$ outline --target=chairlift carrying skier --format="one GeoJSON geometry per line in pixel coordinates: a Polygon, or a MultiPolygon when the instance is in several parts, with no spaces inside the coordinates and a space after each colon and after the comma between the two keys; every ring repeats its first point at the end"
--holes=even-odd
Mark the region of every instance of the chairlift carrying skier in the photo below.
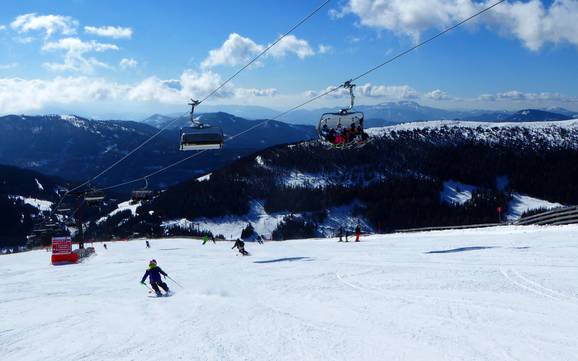
{"type": "Polygon", "coordinates": [[[142,278],[140,283],[145,284],[145,281],[148,277],[151,286],[155,292],[157,296],[163,296],[159,288],[160,287],[165,291],[165,295],[170,293],[168,285],[162,281],[161,276],[167,277],[168,275],[161,268],[157,266],[157,262],[154,259],[149,262],[149,267],[142,278]]]}

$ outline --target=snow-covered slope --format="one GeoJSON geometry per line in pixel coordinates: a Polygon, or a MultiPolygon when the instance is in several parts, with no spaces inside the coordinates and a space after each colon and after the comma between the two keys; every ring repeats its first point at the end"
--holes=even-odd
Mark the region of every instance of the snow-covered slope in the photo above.
{"type": "Polygon", "coordinates": [[[516,193],[512,194],[512,200],[509,205],[507,211],[507,220],[513,221],[519,219],[523,213],[531,210],[542,209],[550,209],[564,206],[559,203],[555,203],[516,193]]]}
{"type": "Polygon", "coordinates": [[[108,243],[108,251],[97,245],[98,255],[79,265],[53,267],[48,264],[49,252],[38,251],[0,257],[3,290],[0,294],[0,353],[5,361],[68,360],[292,360],[409,360],[413,361],[462,360],[575,360],[578,353],[578,282],[576,226],[560,227],[504,227],[481,230],[466,230],[364,237],[362,243],[338,243],[334,240],[308,240],[248,245],[252,257],[237,257],[228,242],[202,246],[198,240],[151,240],[152,248],[146,249],[143,241],[108,243]],[[151,257],[185,288],[168,283],[177,293],[171,298],[148,298],[146,288],[138,284],[151,257]]]}
{"type": "Polygon", "coordinates": [[[565,147],[574,149],[578,148],[578,119],[562,121],[538,122],[505,122],[501,123],[489,122],[459,121],[445,120],[407,123],[391,126],[366,129],[369,135],[375,137],[394,137],[400,132],[420,131],[422,138],[427,139],[431,142],[444,141],[444,136],[456,142],[456,137],[466,139],[480,141],[489,144],[504,142],[513,143],[519,141],[532,141],[527,146],[535,144],[546,144],[553,147],[565,147]]]}

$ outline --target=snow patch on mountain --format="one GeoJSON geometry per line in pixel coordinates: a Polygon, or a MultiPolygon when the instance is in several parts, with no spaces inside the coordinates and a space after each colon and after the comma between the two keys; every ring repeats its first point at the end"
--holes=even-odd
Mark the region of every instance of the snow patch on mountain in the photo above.
{"type": "Polygon", "coordinates": [[[559,203],[555,203],[535,198],[525,195],[517,193],[513,193],[512,197],[512,201],[509,203],[506,215],[506,219],[509,221],[514,221],[519,219],[523,213],[531,210],[538,209],[550,209],[564,206],[559,203]]]}
{"type": "Polygon", "coordinates": [[[44,188],[40,182],[35,178],[36,179],[34,179],[36,183],[38,188],[40,191],[44,190],[44,188]]]}
{"type": "Polygon", "coordinates": [[[212,173],[209,173],[205,175],[197,178],[195,179],[199,182],[209,181],[212,175],[212,173]]]}
{"type": "Polygon", "coordinates": [[[291,171],[288,175],[283,178],[283,185],[290,187],[315,188],[322,188],[332,184],[331,180],[329,178],[316,174],[303,173],[298,171],[291,171]]]}
{"type": "Polygon", "coordinates": [[[12,199],[18,199],[23,201],[24,203],[36,208],[40,211],[44,212],[45,211],[50,211],[53,203],[49,201],[37,199],[35,198],[29,198],[21,196],[15,195],[9,195],[8,197],[12,199]]]}
{"type": "Polygon", "coordinates": [[[228,239],[235,239],[240,237],[243,229],[251,222],[257,234],[270,238],[273,231],[286,214],[282,213],[268,214],[260,201],[252,201],[250,210],[248,214],[243,216],[229,216],[214,218],[200,218],[192,220],[183,219],[166,221],[161,224],[163,228],[195,229],[209,231],[214,235],[222,235],[228,239]]]}
{"type": "Polygon", "coordinates": [[[105,221],[109,218],[119,213],[130,209],[132,216],[136,216],[136,212],[137,208],[141,206],[141,202],[133,203],[129,199],[129,201],[122,202],[118,204],[116,209],[111,212],[106,216],[99,218],[96,223],[99,224],[105,221]]]}
{"type": "Polygon", "coordinates": [[[443,189],[440,193],[440,197],[441,201],[446,203],[463,205],[463,204],[472,199],[472,194],[477,188],[477,187],[461,183],[456,181],[451,180],[443,183],[443,189]]]}

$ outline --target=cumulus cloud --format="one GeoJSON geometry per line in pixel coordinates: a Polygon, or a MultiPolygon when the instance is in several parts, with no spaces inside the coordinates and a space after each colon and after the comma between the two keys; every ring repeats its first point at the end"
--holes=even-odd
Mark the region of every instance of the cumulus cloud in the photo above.
{"type": "MultiPolygon", "coordinates": [[[[468,17],[495,2],[494,0],[481,2],[469,0],[350,0],[340,9],[332,12],[334,18],[340,18],[347,14],[352,14],[358,17],[361,25],[381,30],[388,30],[397,34],[409,36],[417,42],[424,31],[431,29],[444,29],[468,17]]],[[[545,6],[541,0],[513,1],[500,4],[487,13],[476,19],[473,23],[481,24],[502,34],[516,37],[530,50],[537,51],[547,43],[568,43],[578,47],[578,0],[554,0],[549,6],[545,6]]]]}
{"type": "Polygon", "coordinates": [[[315,51],[310,47],[309,43],[305,40],[296,38],[294,35],[288,35],[282,39],[274,46],[270,49],[267,55],[275,57],[284,57],[289,54],[295,54],[301,59],[311,56],[315,55],[315,51]]]}
{"type": "MultiPolygon", "coordinates": [[[[410,100],[419,98],[419,93],[411,87],[407,85],[374,85],[370,83],[356,86],[354,92],[357,98],[362,97],[374,99],[391,100],[410,100]]],[[[336,98],[349,98],[349,90],[344,88],[340,88],[327,95],[336,98]]],[[[314,97],[334,89],[336,86],[331,86],[319,91],[309,90],[304,93],[306,97],[314,97]]]]}
{"type": "Polygon", "coordinates": [[[512,90],[510,91],[492,94],[483,94],[478,97],[478,101],[479,100],[487,102],[506,101],[510,102],[541,101],[548,101],[571,102],[578,102],[578,97],[566,96],[558,93],[544,92],[540,92],[536,93],[532,92],[523,92],[516,90],[512,90]]]}
{"type": "Polygon", "coordinates": [[[17,16],[14,21],[10,25],[11,28],[20,33],[26,33],[32,31],[40,31],[44,32],[46,37],[49,37],[54,34],[70,35],[75,34],[79,23],[74,19],[72,17],[59,15],[37,15],[36,12],[17,16]]]}
{"type": "Polygon", "coordinates": [[[369,83],[356,87],[357,93],[362,96],[373,98],[395,99],[400,100],[405,100],[416,99],[419,97],[419,93],[414,89],[407,85],[392,86],[380,85],[373,85],[369,83]]]}
{"type": "Polygon", "coordinates": [[[318,48],[318,54],[325,54],[329,53],[334,49],[330,46],[321,44],[318,48]]]}
{"type": "Polygon", "coordinates": [[[4,25],[0,25],[0,31],[2,31],[6,29],[6,26],[4,25]]]}
{"type": "Polygon", "coordinates": [[[93,57],[87,57],[86,54],[93,52],[102,52],[112,50],[119,50],[118,46],[114,44],[103,43],[97,42],[93,40],[89,41],[84,41],[78,38],[69,37],[52,42],[48,42],[43,45],[42,50],[47,52],[60,50],[65,51],[64,59],[64,63],[43,63],[46,68],[53,71],[69,71],[85,73],[92,73],[96,67],[109,67],[107,64],[99,61],[93,57]]]}
{"type": "Polygon", "coordinates": [[[102,26],[104,27],[85,26],[84,30],[86,33],[103,37],[108,37],[116,39],[122,39],[120,38],[128,39],[132,38],[133,30],[128,27],[102,26]]]}
{"type": "Polygon", "coordinates": [[[204,68],[208,68],[221,65],[235,66],[248,61],[257,54],[264,50],[263,46],[256,43],[252,40],[250,38],[244,37],[236,33],[231,33],[227,39],[220,48],[216,49],[210,50],[207,58],[202,62],[201,66],[204,68]]]}
{"type": "Polygon", "coordinates": [[[445,92],[439,89],[436,89],[432,91],[425,94],[425,98],[438,101],[447,100],[451,100],[452,98],[445,92]]]}
{"type": "MultiPolygon", "coordinates": [[[[248,37],[244,37],[236,33],[231,33],[219,49],[210,50],[207,58],[201,64],[201,68],[206,69],[219,65],[232,66],[236,66],[247,62],[266,48],[266,46],[257,43],[248,37]]],[[[315,55],[315,52],[306,40],[300,39],[292,35],[288,35],[280,41],[268,51],[265,57],[273,57],[278,58],[293,54],[302,59],[315,55]]],[[[324,45],[324,49],[328,51],[328,47],[324,45]]]]}
{"type": "Polygon", "coordinates": [[[132,58],[124,58],[120,60],[119,65],[121,69],[130,69],[135,68],[138,64],[137,60],[136,60],[132,58]]]}
{"type": "Polygon", "coordinates": [[[235,90],[235,96],[240,98],[253,97],[272,97],[278,94],[278,90],[274,88],[238,88],[236,89],[235,90]]]}
{"type": "MultiPolygon", "coordinates": [[[[223,81],[218,74],[211,72],[197,72],[190,70],[186,70],[176,79],[161,79],[157,77],[149,77],[135,84],[121,84],[100,78],[83,76],[57,77],[51,80],[10,78],[0,78],[0,113],[21,113],[41,110],[49,105],[69,106],[81,104],[105,103],[115,102],[127,105],[134,103],[148,103],[170,105],[185,104],[189,98],[201,98],[206,95],[223,81]]],[[[261,89],[257,88],[237,88],[230,83],[216,94],[216,99],[242,101],[254,98],[271,97],[277,95],[277,90],[270,88],[261,89]]]]}

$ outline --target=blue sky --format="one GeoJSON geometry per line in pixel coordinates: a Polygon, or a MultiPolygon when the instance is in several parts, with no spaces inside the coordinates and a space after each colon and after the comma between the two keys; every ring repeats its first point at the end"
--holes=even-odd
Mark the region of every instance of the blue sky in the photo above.
{"type": "MultiPolygon", "coordinates": [[[[24,0],[15,2],[3,2],[0,7],[0,113],[39,113],[55,110],[97,116],[105,109],[120,113],[140,113],[182,111],[189,96],[200,98],[323,1],[268,2],[255,0],[223,1],[162,1],[24,0]]],[[[578,111],[578,0],[533,1],[509,1],[497,7],[474,24],[461,28],[358,81],[358,102],[364,104],[409,100],[441,108],[519,109],[529,107],[565,107],[578,111]]],[[[334,0],[275,48],[256,65],[244,72],[207,104],[259,105],[282,110],[364,71],[446,27],[455,23],[492,2],[461,0],[334,0]]],[[[338,94],[313,103],[310,107],[338,106],[347,101],[338,94]]]]}

